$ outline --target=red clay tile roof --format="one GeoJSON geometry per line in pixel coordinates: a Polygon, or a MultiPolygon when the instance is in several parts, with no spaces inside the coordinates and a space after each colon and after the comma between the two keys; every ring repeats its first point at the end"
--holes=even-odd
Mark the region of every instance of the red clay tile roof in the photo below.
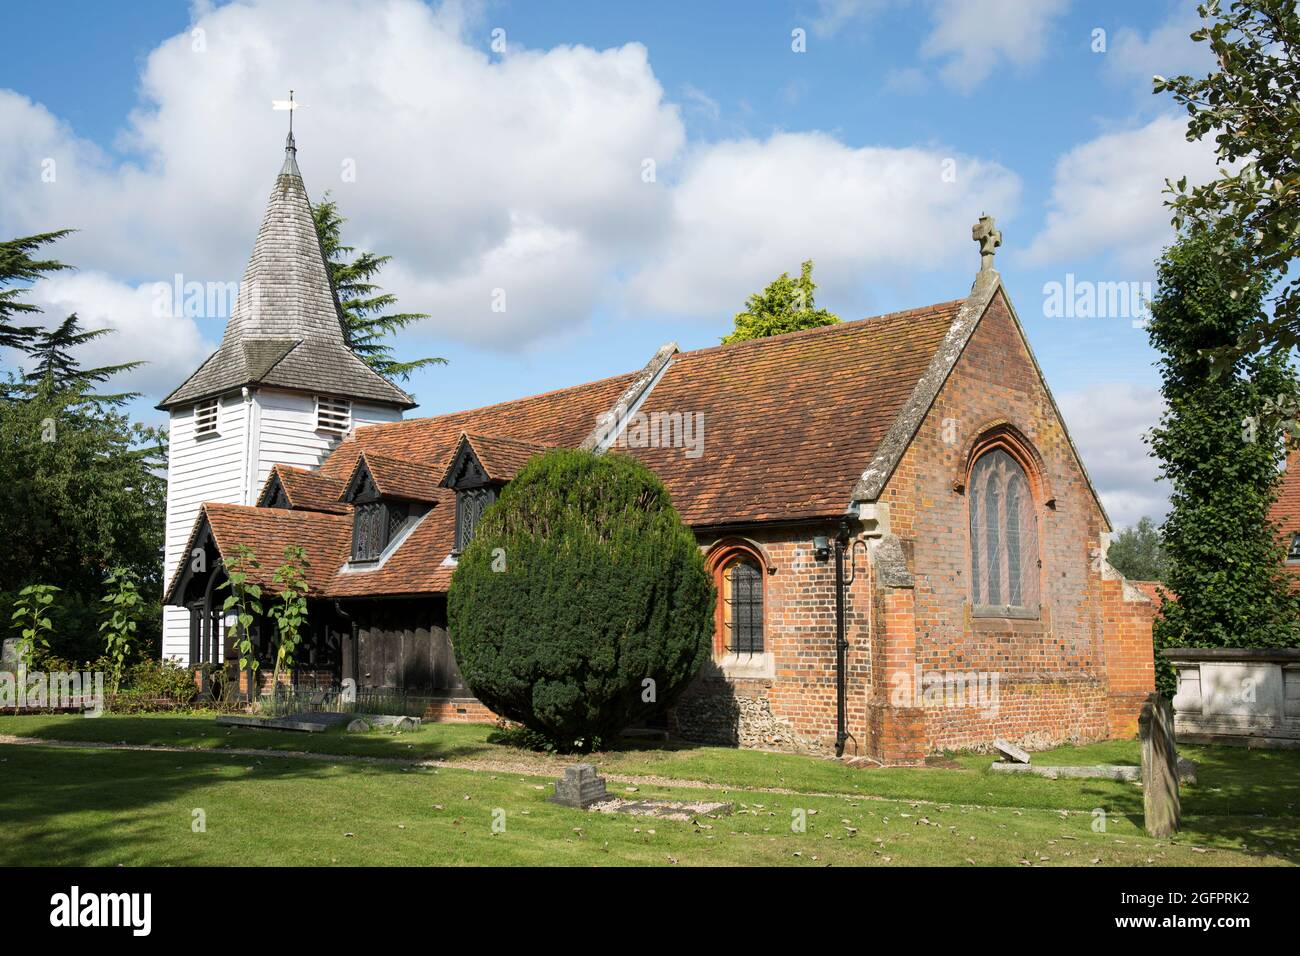
{"type": "Polygon", "coordinates": [[[352,571],[338,570],[328,585],[328,594],[333,597],[360,596],[380,596],[447,591],[454,566],[442,565],[453,548],[456,510],[454,492],[439,488],[437,501],[403,543],[378,568],[352,571]]]}
{"type": "Polygon", "coordinates": [[[351,473],[357,455],[363,450],[404,460],[431,464],[439,476],[445,469],[461,433],[508,436],[518,441],[534,442],[563,447],[576,447],[597,424],[598,416],[612,406],[636,374],[624,375],[482,408],[435,417],[361,426],[338,446],[320,467],[324,474],[345,478],[351,473]]]}
{"type": "MultiPolygon", "coordinates": [[[[964,300],[750,342],[677,354],[637,411],[645,417],[703,415],[703,446],[697,457],[689,447],[630,447],[619,441],[611,451],[642,459],[664,480],[683,519],[696,527],[839,516],[847,508],[853,487],[934,356],[964,300]]],[[[629,374],[480,409],[429,418],[360,427],[329,456],[319,471],[324,478],[346,483],[361,454],[387,476],[390,488],[418,486],[441,479],[464,432],[489,471],[505,476],[545,447],[578,447],[639,375],[629,374]]],[[[434,506],[404,542],[377,569],[341,571],[349,553],[351,518],[314,514],[315,525],[292,525],[270,519],[231,518],[227,538],[278,555],[285,543],[300,543],[304,534],[313,535],[310,554],[337,557],[323,590],[332,597],[445,592],[454,569],[442,564],[454,546],[455,494],[444,488],[428,491],[434,506]]],[[[238,508],[239,512],[306,517],[310,513],[238,508]]]]}
{"type": "Polygon", "coordinates": [[[272,469],[258,501],[262,501],[271,482],[278,479],[292,508],[298,510],[307,510],[341,514],[350,513],[350,506],[340,501],[346,482],[313,471],[277,463],[272,469]]]}
{"type": "Polygon", "coordinates": [[[693,458],[684,447],[623,447],[620,439],[613,451],[634,455],[663,478],[684,521],[697,526],[836,516],[845,512],[855,483],[932,358],[964,299],[924,308],[736,344],[683,353],[674,358],[639,410],[652,423],[655,415],[703,415],[702,452],[693,458]]]}
{"type": "Polygon", "coordinates": [[[510,437],[462,434],[441,477],[441,482],[444,486],[451,477],[451,471],[462,444],[468,443],[491,481],[510,481],[528,460],[554,446],[536,442],[520,441],[510,437]]]}
{"type": "MultiPolygon", "coordinates": [[[[205,503],[196,518],[185,553],[193,549],[204,524],[208,524],[223,560],[234,558],[241,544],[253,550],[260,567],[251,573],[254,582],[270,589],[275,570],[282,562],[286,546],[302,546],[308,563],[305,575],[310,591],[317,596],[325,596],[330,581],[350,553],[352,516],[220,503],[205,503]]],[[[181,561],[168,585],[166,594],[170,597],[185,567],[181,561]]]]}
{"type": "Polygon", "coordinates": [[[352,473],[343,485],[344,489],[350,485],[363,458],[367,469],[381,496],[415,501],[430,502],[437,500],[439,475],[435,473],[428,463],[419,463],[386,456],[366,450],[357,458],[352,473]]]}
{"type": "Polygon", "coordinates": [[[242,543],[254,551],[261,566],[254,579],[268,587],[275,570],[282,562],[285,546],[297,545],[304,548],[308,562],[306,578],[312,592],[324,594],[337,569],[349,556],[352,521],[351,516],[210,503],[204,506],[203,512],[210,524],[217,546],[224,558],[232,557],[242,543]]]}

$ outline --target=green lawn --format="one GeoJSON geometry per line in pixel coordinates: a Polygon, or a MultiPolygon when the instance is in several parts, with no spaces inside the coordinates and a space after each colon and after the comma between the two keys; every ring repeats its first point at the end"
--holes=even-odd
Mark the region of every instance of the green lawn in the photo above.
{"type": "MultiPolygon", "coordinates": [[[[822,864],[1085,865],[1250,865],[1300,862],[1300,752],[1184,748],[1200,766],[1200,781],[1182,791],[1185,827],[1175,840],[1153,841],[1141,833],[1141,790],[1133,784],[1000,776],[987,772],[988,756],[957,755],[958,769],[856,769],[816,758],[709,747],[643,747],[591,755],[603,774],[704,782],[706,790],[638,781],[636,796],[734,800],[741,813],[689,823],[580,812],[546,803],[551,781],[566,761],[486,742],[491,728],[477,725],[428,725],[411,734],[321,735],[219,728],[207,717],[0,717],[0,735],[193,747],[195,752],[169,753],[0,745],[0,864],[563,864],[822,864]],[[221,753],[228,747],[452,761],[475,769],[221,753]],[[806,811],[806,833],[791,830],[794,810],[806,811]],[[191,831],[196,808],[205,812],[206,832],[191,831]],[[1106,831],[1092,830],[1096,810],[1106,811],[1106,831]],[[493,832],[493,819],[505,822],[505,832],[493,832]]],[[[1136,762],[1136,744],[1114,742],[1033,755],[1036,763],[1136,762]]]]}

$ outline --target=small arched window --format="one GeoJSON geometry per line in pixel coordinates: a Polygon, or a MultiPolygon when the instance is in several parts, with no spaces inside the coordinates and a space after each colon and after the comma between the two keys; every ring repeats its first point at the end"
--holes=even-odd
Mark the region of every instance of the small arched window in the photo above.
{"type": "Polygon", "coordinates": [[[726,649],[731,653],[744,654],[762,653],[764,649],[763,592],[763,576],[757,562],[749,558],[741,558],[729,564],[724,573],[725,589],[723,596],[725,607],[724,625],[727,637],[726,649]]]}
{"type": "Polygon", "coordinates": [[[715,656],[761,654],[765,652],[765,611],[764,590],[766,570],[763,557],[756,547],[739,539],[732,539],[712,548],[708,562],[717,593],[714,648],[715,656]]]}
{"type": "Polygon", "coordinates": [[[1037,516],[1030,483],[1022,466],[1003,448],[994,448],[977,459],[971,473],[969,496],[973,604],[977,612],[1018,616],[1036,615],[1038,611],[1040,571],[1037,532],[1037,516]]]}

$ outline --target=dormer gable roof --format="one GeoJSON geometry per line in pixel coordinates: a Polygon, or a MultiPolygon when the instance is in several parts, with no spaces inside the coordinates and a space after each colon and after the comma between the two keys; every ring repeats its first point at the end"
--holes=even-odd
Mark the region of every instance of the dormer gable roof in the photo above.
{"type": "Polygon", "coordinates": [[[449,488],[509,482],[529,459],[553,447],[546,444],[501,436],[475,435],[462,432],[439,483],[443,487],[449,488]]]}
{"type": "Polygon", "coordinates": [[[380,497],[423,502],[436,502],[439,496],[438,484],[431,469],[422,464],[375,454],[371,452],[364,452],[359,455],[340,496],[340,501],[350,503],[356,498],[368,481],[373,486],[380,497]]]}
{"type": "Polygon", "coordinates": [[[258,507],[272,507],[279,493],[293,510],[306,510],[344,515],[349,509],[348,505],[340,501],[345,485],[344,481],[324,475],[316,471],[276,463],[272,468],[257,500],[258,507]]]}

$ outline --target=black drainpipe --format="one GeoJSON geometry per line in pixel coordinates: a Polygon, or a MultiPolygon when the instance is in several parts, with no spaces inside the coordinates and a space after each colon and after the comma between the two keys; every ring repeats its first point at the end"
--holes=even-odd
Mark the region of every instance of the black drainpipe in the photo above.
{"type": "Polygon", "coordinates": [[[836,602],[836,689],[837,724],[835,752],[837,757],[842,757],[848,737],[846,722],[846,657],[848,646],[846,634],[846,612],[844,559],[850,536],[848,521],[840,521],[834,544],[836,584],[835,590],[836,602]]]}

